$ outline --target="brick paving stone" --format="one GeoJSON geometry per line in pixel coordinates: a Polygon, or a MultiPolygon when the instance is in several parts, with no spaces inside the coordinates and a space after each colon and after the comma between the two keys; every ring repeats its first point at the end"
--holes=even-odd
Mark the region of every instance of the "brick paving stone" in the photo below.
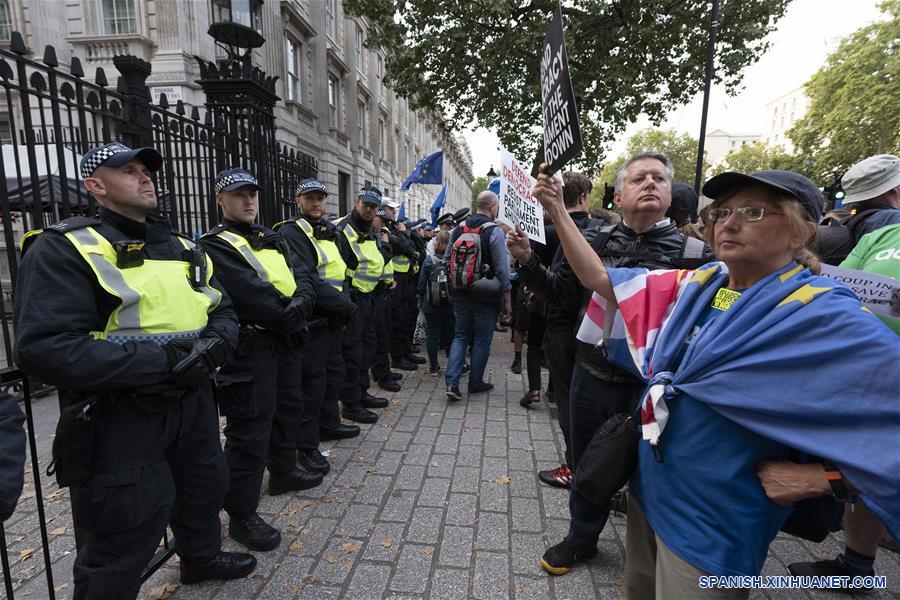
{"type": "Polygon", "coordinates": [[[451,493],[448,501],[446,517],[446,523],[456,525],[472,525],[475,521],[477,510],[477,496],[472,494],[451,493]]]}
{"type": "Polygon", "coordinates": [[[500,513],[482,512],[478,519],[477,535],[476,540],[479,544],[479,548],[485,550],[496,550],[507,551],[509,548],[509,537],[508,516],[504,513],[500,513]]]}
{"type": "Polygon", "coordinates": [[[507,456],[508,446],[506,439],[499,437],[486,437],[484,440],[484,455],[494,457],[503,457],[507,456]]]}
{"type": "Polygon", "coordinates": [[[511,502],[511,507],[512,529],[516,531],[540,532],[543,531],[540,506],[536,499],[512,497],[511,502]]]}
{"type": "Polygon", "coordinates": [[[353,537],[359,537],[368,535],[370,528],[374,526],[375,516],[377,508],[370,505],[352,505],[347,509],[342,520],[335,530],[335,534],[353,537]]]}
{"type": "Polygon", "coordinates": [[[395,490],[388,495],[387,501],[379,517],[379,521],[395,521],[406,522],[410,518],[415,501],[418,493],[414,491],[395,490]]]}
{"type": "Polygon", "coordinates": [[[440,428],[440,435],[458,435],[462,432],[463,420],[461,419],[453,419],[445,418],[440,428]]]}
{"type": "Polygon", "coordinates": [[[456,466],[454,473],[451,489],[454,492],[477,492],[480,472],[479,468],[456,466]]]}
{"type": "MultiPolygon", "coordinates": [[[[478,600],[508,599],[510,595],[510,583],[511,579],[509,574],[508,555],[476,551],[475,562],[475,568],[473,578],[473,596],[478,600]]],[[[590,596],[582,596],[586,598],[590,596]]]]}
{"type": "Polygon", "coordinates": [[[455,465],[456,465],[456,455],[433,454],[428,464],[426,474],[426,483],[429,478],[452,478],[455,465]]]}
{"type": "Polygon", "coordinates": [[[407,541],[429,544],[436,544],[439,540],[444,511],[443,508],[439,508],[420,506],[415,509],[409,523],[406,538],[407,541]]]}
{"type": "Polygon", "coordinates": [[[431,600],[464,600],[468,597],[469,579],[469,575],[468,571],[439,568],[435,572],[432,578],[432,585],[430,593],[428,597],[431,600]]]}
{"type": "Polygon", "coordinates": [[[428,585],[428,578],[421,575],[430,572],[432,563],[434,548],[429,546],[406,544],[403,548],[396,565],[395,573],[390,583],[390,590],[404,592],[423,593],[428,585]]]}
{"type": "Polygon", "coordinates": [[[419,506],[443,507],[445,504],[450,485],[450,479],[433,478],[429,476],[424,480],[418,500],[419,506]]]}
{"type": "Polygon", "coordinates": [[[505,513],[508,509],[508,485],[503,485],[494,481],[481,481],[479,496],[479,508],[483,511],[496,511],[505,513]]]}
{"type": "Polygon", "coordinates": [[[544,600],[550,597],[550,587],[548,578],[545,577],[541,578],[525,577],[517,575],[514,579],[514,596],[515,600],[544,600]]]}
{"type": "Polygon", "coordinates": [[[404,452],[384,450],[380,454],[374,465],[375,472],[380,474],[395,475],[400,466],[404,457],[404,452]]]}
{"type": "Polygon", "coordinates": [[[394,431],[389,437],[384,445],[384,449],[396,451],[405,451],[413,437],[413,433],[409,433],[400,431],[394,431]]]}
{"type": "Polygon", "coordinates": [[[382,561],[386,561],[393,562],[400,550],[403,540],[403,535],[406,525],[403,523],[377,523],[371,534],[363,555],[363,560],[382,561]]]}
{"type": "Polygon", "coordinates": [[[504,476],[509,476],[509,467],[507,459],[504,457],[484,457],[482,464],[481,476],[482,480],[496,480],[504,476]]]}
{"type": "Polygon", "coordinates": [[[278,559],[278,566],[259,593],[261,597],[280,598],[292,598],[298,596],[305,584],[304,575],[308,574],[315,563],[314,559],[295,556],[288,554],[278,559]]]}
{"type": "Polygon", "coordinates": [[[509,485],[510,495],[513,497],[519,497],[538,498],[538,486],[544,484],[539,484],[535,471],[516,471],[511,469],[510,474],[511,481],[509,485]]]}
{"type": "Polygon", "coordinates": [[[342,597],[346,600],[380,600],[382,597],[390,577],[392,568],[390,566],[380,565],[360,564],[355,569],[349,586],[348,586],[346,594],[342,597]]]}
{"type": "Polygon", "coordinates": [[[392,477],[384,475],[374,474],[369,474],[358,491],[354,499],[355,502],[360,503],[380,505],[384,497],[392,483],[392,477]]]}
{"type": "Polygon", "coordinates": [[[472,553],[473,551],[474,529],[470,527],[448,526],[444,526],[439,552],[438,561],[439,565],[467,568],[469,567],[472,553]]]}
{"type": "Polygon", "coordinates": [[[425,467],[414,465],[403,465],[400,469],[394,484],[394,489],[403,490],[417,490],[421,488],[425,473],[425,467]]]}
{"type": "Polygon", "coordinates": [[[412,441],[417,444],[421,444],[432,445],[434,442],[438,434],[438,429],[434,427],[420,427],[417,431],[412,441]]]}
{"type": "Polygon", "coordinates": [[[431,444],[414,444],[409,447],[403,462],[407,465],[416,465],[423,466],[428,463],[433,448],[431,444]]]}
{"type": "Polygon", "coordinates": [[[466,446],[464,445],[459,447],[456,457],[456,463],[459,466],[474,467],[480,467],[483,454],[481,446],[466,446]]]}
{"type": "Polygon", "coordinates": [[[455,454],[459,448],[460,436],[455,434],[440,434],[438,437],[434,446],[434,452],[444,454],[455,454]]]}

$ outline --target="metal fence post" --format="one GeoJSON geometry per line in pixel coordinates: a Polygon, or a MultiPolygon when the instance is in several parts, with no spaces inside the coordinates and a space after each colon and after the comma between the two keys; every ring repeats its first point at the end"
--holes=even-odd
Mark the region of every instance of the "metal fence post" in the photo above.
{"type": "Polygon", "coordinates": [[[122,142],[134,148],[139,147],[152,146],[153,142],[150,106],[150,94],[146,84],[146,79],[151,73],[151,66],[149,62],[132,55],[114,56],[113,63],[121,75],[118,80],[117,91],[122,95],[123,105],[123,122],[119,127],[119,131],[122,142]]]}

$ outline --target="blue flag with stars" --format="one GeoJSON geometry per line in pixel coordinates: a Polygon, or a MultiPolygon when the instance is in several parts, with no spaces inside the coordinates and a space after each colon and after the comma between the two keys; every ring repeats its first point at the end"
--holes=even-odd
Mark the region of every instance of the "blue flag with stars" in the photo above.
{"type": "Polygon", "coordinates": [[[443,181],[443,151],[438,151],[420,160],[417,164],[413,171],[401,186],[400,191],[407,191],[412,184],[441,184],[443,181]]]}
{"type": "Polygon", "coordinates": [[[440,211],[443,207],[446,201],[446,196],[447,186],[445,184],[436,198],[430,210],[432,221],[432,227],[437,227],[437,222],[440,211]]]}

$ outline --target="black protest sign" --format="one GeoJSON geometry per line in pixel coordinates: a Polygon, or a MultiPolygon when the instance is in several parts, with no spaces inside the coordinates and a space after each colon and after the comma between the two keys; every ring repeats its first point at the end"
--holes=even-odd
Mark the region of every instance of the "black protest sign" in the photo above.
{"type": "Polygon", "coordinates": [[[564,38],[561,6],[557,6],[545,39],[540,64],[541,90],[544,131],[544,148],[545,162],[549,164],[551,172],[555,172],[583,149],[573,87],[571,81],[564,38]]]}

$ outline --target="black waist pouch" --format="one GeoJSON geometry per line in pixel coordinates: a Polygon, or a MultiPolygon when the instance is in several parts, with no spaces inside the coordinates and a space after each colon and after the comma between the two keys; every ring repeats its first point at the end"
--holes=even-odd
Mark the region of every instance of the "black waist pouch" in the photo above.
{"type": "Polygon", "coordinates": [[[82,484],[92,477],[92,462],[93,438],[101,403],[96,397],[92,397],[71,404],[62,410],[57,424],[56,433],[52,446],[52,461],[47,469],[47,476],[54,475],[60,487],[68,487],[82,484]]]}
{"type": "Polygon", "coordinates": [[[637,463],[637,445],[641,436],[638,426],[638,416],[634,413],[619,413],[608,419],[596,432],[580,458],[575,473],[575,490],[594,503],[601,506],[607,506],[614,494],[624,486],[634,473],[637,463]]]}

